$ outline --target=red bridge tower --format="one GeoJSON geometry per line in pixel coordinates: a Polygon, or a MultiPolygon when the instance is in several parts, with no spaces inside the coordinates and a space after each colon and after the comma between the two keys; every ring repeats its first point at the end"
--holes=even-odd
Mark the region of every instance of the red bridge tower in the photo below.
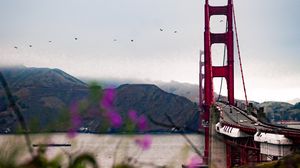
{"type": "MultiPolygon", "coordinates": [[[[204,156],[206,161],[208,161],[210,146],[210,135],[209,131],[210,121],[209,122],[210,114],[210,108],[215,101],[214,99],[213,78],[216,77],[225,77],[227,84],[228,98],[229,104],[234,105],[234,55],[233,22],[233,5],[232,0],[228,0],[227,6],[210,6],[207,0],[206,0],[205,5],[205,22],[204,43],[204,102],[200,99],[199,105],[204,105],[204,113],[203,117],[204,121],[201,123],[204,123],[205,135],[205,147],[204,156]],[[211,46],[216,43],[223,43],[227,48],[227,64],[223,66],[212,66],[211,46]],[[210,17],[214,15],[224,15],[227,17],[227,21],[228,25],[227,32],[223,33],[210,33],[210,17]]],[[[202,73],[200,70],[200,90],[203,90],[202,85],[202,73]]]]}

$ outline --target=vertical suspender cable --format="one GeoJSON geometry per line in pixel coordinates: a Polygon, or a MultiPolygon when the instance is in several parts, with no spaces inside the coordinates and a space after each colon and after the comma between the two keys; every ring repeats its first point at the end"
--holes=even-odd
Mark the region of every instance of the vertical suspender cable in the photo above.
{"type": "Polygon", "coordinates": [[[240,66],[241,74],[242,78],[243,86],[245,97],[246,104],[248,107],[248,102],[246,90],[245,84],[243,71],[241,57],[239,43],[238,38],[237,27],[235,14],[234,7],[234,5],[232,9],[233,11],[234,23],[235,29],[235,33],[237,44],[238,53],[240,66]]]}
{"type": "MultiPolygon", "coordinates": [[[[221,78],[220,88],[217,101],[220,101],[221,94],[223,83],[223,78],[221,78]]],[[[224,45],[223,56],[223,65],[224,67],[225,63],[226,49],[227,47],[225,43],[224,45]]],[[[226,18],[226,25],[225,32],[229,31],[228,30],[228,21],[226,18]]]]}

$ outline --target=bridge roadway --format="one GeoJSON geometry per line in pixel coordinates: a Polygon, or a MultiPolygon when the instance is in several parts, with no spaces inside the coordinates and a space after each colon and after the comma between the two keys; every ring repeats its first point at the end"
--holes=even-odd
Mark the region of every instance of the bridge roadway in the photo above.
{"type": "Polygon", "coordinates": [[[218,167],[229,167],[227,168],[237,165],[242,165],[253,164],[266,161],[277,160],[282,157],[290,154],[299,149],[300,143],[300,129],[290,128],[279,125],[274,125],[258,120],[257,118],[238,108],[221,102],[216,103],[217,108],[220,112],[220,118],[217,122],[210,125],[211,134],[219,138],[214,138],[210,142],[212,155],[211,157],[214,161],[221,160],[220,154],[222,156],[226,155],[226,161],[219,161],[219,163],[213,166],[218,167]],[[225,136],[218,136],[223,135],[225,136]]]}
{"type": "Polygon", "coordinates": [[[286,126],[274,125],[258,121],[258,119],[252,115],[248,115],[245,111],[238,109],[237,107],[226,104],[219,102],[217,103],[216,103],[219,108],[221,112],[221,124],[233,127],[238,128],[247,133],[254,133],[258,131],[259,130],[263,132],[269,133],[282,134],[300,143],[300,129],[292,128],[284,127],[286,126]]]}

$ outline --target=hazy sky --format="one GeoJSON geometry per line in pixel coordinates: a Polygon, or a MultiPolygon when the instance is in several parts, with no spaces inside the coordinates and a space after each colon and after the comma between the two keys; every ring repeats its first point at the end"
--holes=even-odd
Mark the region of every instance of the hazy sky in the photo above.
{"type": "MultiPolygon", "coordinates": [[[[59,68],[77,77],[114,78],[131,78],[166,81],[175,81],[193,83],[198,83],[198,74],[199,50],[203,48],[203,34],[204,28],[203,21],[203,10],[204,0],[0,0],[0,56],[2,65],[21,64],[32,67],[42,67],[59,68]]],[[[235,7],[247,90],[250,99],[259,101],[270,100],[279,100],[284,101],[300,97],[300,25],[299,0],[236,0],[235,7]]],[[[225,17],[212,17],[212,31],[224,31],[226,22],[220,22],[225,17]]],[[[222,62],[222,46],[215,45],[213,50],[215,66],[222,62]]],[[[238,66],[236,66],[236,98],[243,98],[238,66]]],[[[210,0],[215,5],[223,5],[226,0],[210,0]]],[[[215,80],[216,92],[219,84],[219,80],[215,80]]]]}

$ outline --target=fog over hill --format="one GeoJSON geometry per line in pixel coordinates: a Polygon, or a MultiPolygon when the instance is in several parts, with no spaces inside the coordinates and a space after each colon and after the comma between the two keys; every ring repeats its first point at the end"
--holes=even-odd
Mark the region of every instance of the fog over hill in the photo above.
{"type": "MultiPolygon", "coordinates": [[[[172,81],[168,82],[158,81],[149,80],[124,78],[88,78],[80,77],[78,78],[85,82],[89,83],[92,81],[96,81],[103,85],[104,87],[111,86],[119,86],[123,84],[154,84],[161,88],[162,89],[167,92],[176,94],[187,98],[194,102],[198,102],[199,98],[198,94],[199,90],[199,88],[198,84],[182,83],[184,82],[172,81]]],[[[300,102],[300,98],[295,98],[295,99],[287,101],[287,103],[294,104],[300,102]]],[[[252,102],[256,104],[260,103],[255,100],[250,100],[248,101],[252,102]]],[[[215,95],[214,95],[216,99],[218,98],[218,94],[216,92],[215,95]]],[[[222,96],[220,97],[224,99],[224,96],[220,95],[222,96]]],[[[245,101],[243,100],[238,100],[241,101],[245,101]]],[[[269,100],[267,101],[271,101],[273,100],[269,100]]],[[[272,101],[275,102],[277,101],[272,101]]]]}
{"type": "MultiPolygon", "coordinates": [[[[16,67],[6,67],[0,68],[0,70],[4,75],[12,91],[15,100],[20,108],[23,115],[28,123],[38,122],[38,130],[41,131],[45,130],[50,122],[57,121],[59,117],[66,113],[69,113],[68,108],[72,102],[86,99],[89,94],[89,80],[82,81],[58,69],[42,68],[28,68],[24,66],[18,66],[16,67]]],[[[115,81],[102,81],[103,87],[114,86],[117,96],[114,105],[123,117],[126,117],[129,110],[135,110],[141,115],[150,116],[158,121],[166,123],[167,122],[166,114],[170,116],[175,122],[181,126],[188,126],[196,130],[199,123],[199,114],[197,110],[198,94],[198,86],[186,83],[173,82],[156,82],[156,85],[141,81],[131,81],[129,82],[117,80],[115,81]]],[[[294,105],[282,102],[266,102],[254,104],[260,107],[264,107],[268,117],[273,121],[277,121],[281,119],[290,120],[296,120],[300,121],[300,107],[299,103],[294,105]]],[[[17,122],[16,117],[10,108],[2,86],[0,88],[0,132],[5,132],[9,130],[14,130],[17,122]]],[[[101,124],[99,119],[86,116],[82,126],[88,127],[90,131],[96,131],[101,124]]],[[[170,129],[164,128],[150,123],[149,131],[170,131],[170,129]]],[[[56,125],[51,127],[51,131],[57,131],[62,129],[63,122],[56,122],[56,125]]],[[[222,95],[220,99],[226,99],[222,95]]]]}
{"type": "Polygon", "coordinates": [[[105,87],[111,87],[111,86],[115,87],[119,86],[123,84],[152,84],[156,85],[163,90],[167,92],[186,97],[187,98],[193,102],[198,102],[199,98],[198,89],[198,85],[194,84],[177,82],[177,81],[164,82],[160,81],[143,80],[135,79],[121,79],[117,78],[105,79],[99,79],[83,78],[79,78],[83,81],[87,83],[90,83],[94,81],[98,82],[105,87]]]}
{"type": "MultiPolygon", "coordinates": [[[[130,79],[104,79],[100,80],[97,80],[104,84],[104,86],[118,86],[125,83],[135,84],[138,83],[151,83],[155,84],[163,90],[169,93],[171,93],[185,97],[194,102],[198,103],[199,96],[198,95],[198,85],[194,84],[176,82],[176,81],[167,82],[155,81],[142,80],[130,79]]],[[[297,105],[298,102],[300,102],[300,99],[294,99],[294,100],[287,102],[266,101],[266,102],[259,103],[255,101],[249,101],[252,103],[257,107],[264,107],[268,118],[273,121],[277,121],[281,118],[287,120],[296,120],[300,121],[300,112],[298,109],[299,104],[297,105]]],[[[221,96],[220,95],[220,100],[226,101],[227,97],[221,96]]],[[[219,99],[219,97],[215,92],[215,99],[219,99]]],[[[245,102],[244,100],[236,100],[242,102],[246,103],[245,102]]],[[[91,81],[90,79],[88,80],[84,79],[87,81],[91,81]]]]}
{"type": "Polygon", "coordinates": [[[300,98],[294,98],[296,99],[289,100],[288,103],[293,104],[295,105],[296,103],[300,102],[300,98]]]}

